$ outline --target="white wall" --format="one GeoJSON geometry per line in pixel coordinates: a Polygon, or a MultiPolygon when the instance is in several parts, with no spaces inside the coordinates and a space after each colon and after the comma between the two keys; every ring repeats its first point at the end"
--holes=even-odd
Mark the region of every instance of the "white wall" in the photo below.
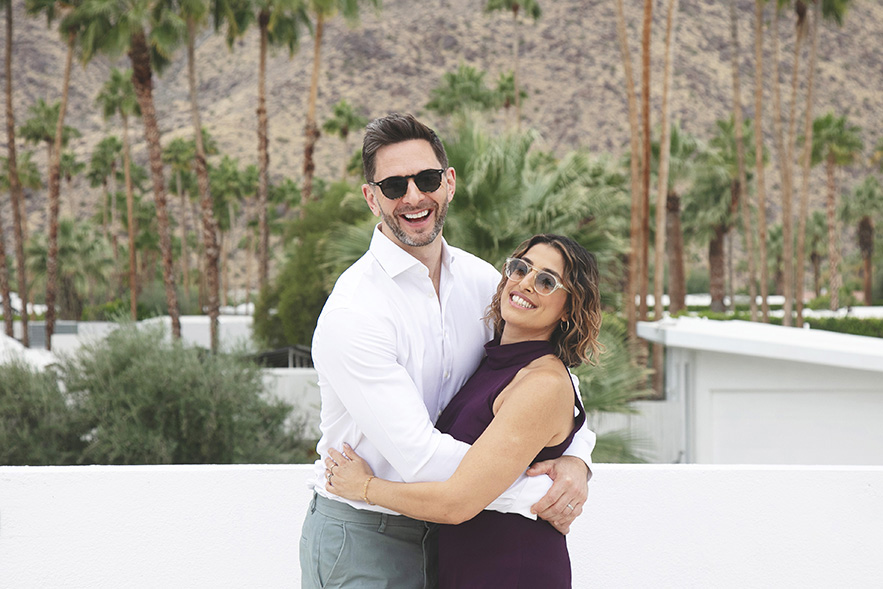
{"type": "Polygon", "coordinates": [[[316,370],[312,368],[268,368],[262,370],[264,386],[267,393],[292,405],[293,409],[293,419],[304,421],[306,428],[306,437],[315,439],[319,438],[320,407],[321,403],[316,370]]]}
{"type": "MultiPolygon", "coordinates": [[[[308,466],[194,466],[0,467],[0,585],[3,589],[168,587],[207,588],[258,588],[299,587],[298,543],[301,524],[310,495],[305,486],[308,466]]],[[[883,538],[883,467],[795,467],[664,465],[596,465],[588,506],[568,537],[576,587],[883,587],[883,560],[878,557],[883,538]]]]}

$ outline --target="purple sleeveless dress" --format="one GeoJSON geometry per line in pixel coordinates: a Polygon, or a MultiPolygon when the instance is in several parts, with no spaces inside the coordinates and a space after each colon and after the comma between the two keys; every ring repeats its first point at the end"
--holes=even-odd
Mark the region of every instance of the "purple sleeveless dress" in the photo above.
{"type": "MultiPolygon", "coordinates": [[[[532,520],[519,515],[484,510],[471,520],[455,526],[447,525],[440,526],[439,541],[439,588],[476,588],[571,588],[571,568],[565,537],[543,519],[532,520]]],[[[493,402],[519,370],[535,359],[554,352],[548,341],[530,341],[502,345],[496,340],[485,345],[486,356],[476,371],[452,400],[439,418],[436,428],[470,444],[477,440],[493,419],[493,402]]],[[[570,435],[558,445],[544,448],[537,456],[534,462],[560,457],[570,444],[575,434],[585,420],[585,413],[574,391],[575,404],[579,411],[570,435]]]]}

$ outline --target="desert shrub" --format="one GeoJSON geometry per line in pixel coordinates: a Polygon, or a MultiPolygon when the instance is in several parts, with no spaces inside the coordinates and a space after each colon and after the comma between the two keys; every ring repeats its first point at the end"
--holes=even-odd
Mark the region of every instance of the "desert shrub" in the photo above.
{"type": "Polygon", "coordinates": [[[239,463],[291,462],[305,459],[307,452],[298,432],[290,427],[290,406],[280,401],[269,401],[263,395],[263,387],[259,368],[238,355],[208,353],[172,340],[159,325],[137,327],[132,324],[123,324],[104,340],[82,347],[76,355],[63,361],[61,367],[63,381],[72,399],[80,430],[86,443],[79,462],[110,464],[239,463]]]}
{"type": "Polygon", "coordinates": [[[40,371],[19,360],[0,364],[0,465],[45,465],[68,464],[74,461],[83,447],[72,421],[72,415],[66,403],[64,395],[60,389],[55,374],[52,370],[40,371]]]}

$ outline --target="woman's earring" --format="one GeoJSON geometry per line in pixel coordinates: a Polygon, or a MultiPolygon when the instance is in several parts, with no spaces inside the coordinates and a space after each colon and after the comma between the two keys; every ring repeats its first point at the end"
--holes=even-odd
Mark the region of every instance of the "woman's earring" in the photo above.
{"type": "Polygon", "coordinates": [[[569,319],[567,320],[563,320],[561,323],[561,327],[562,331],[567,332],[570,328],[570,324],[569,319]]]}

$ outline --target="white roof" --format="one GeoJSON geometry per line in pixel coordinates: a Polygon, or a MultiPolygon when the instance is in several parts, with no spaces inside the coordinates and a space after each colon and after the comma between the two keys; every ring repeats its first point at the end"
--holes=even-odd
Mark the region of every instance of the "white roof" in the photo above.
{"type": "Polygon", "coordinates": [[[19,342],[15,339],[11,338],[4,334],[0,334],[0,364],[9,363],[16,359],[22,359],[25,363],[37,368],[42,369],[56,361],[55,356],[50,352],[44,349],[30,348],[26,348],[19,342]]]}
{"type": "Polygon", "coordinates": [[[657,322],[639,322],[637,326],[638,335],[644,339],[670,347],[712,351],[849,368],[883,372],[883,338],[859,336],[812,329],[787,327],[744,321],[718,321],[701,318],[685,317],[675,318],[667,317],[657,322]]]}

